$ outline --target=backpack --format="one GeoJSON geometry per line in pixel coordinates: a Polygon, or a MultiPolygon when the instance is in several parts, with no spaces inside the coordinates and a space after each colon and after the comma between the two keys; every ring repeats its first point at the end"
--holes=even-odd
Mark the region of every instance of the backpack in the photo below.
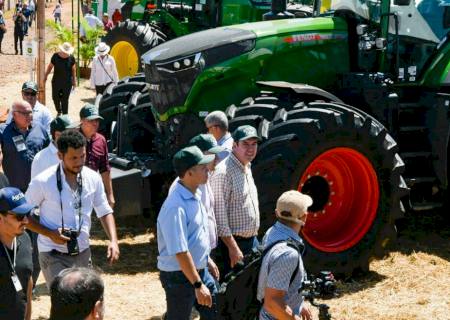
{"type": "MultiPolygon", "coordinates": [[[[219,289],[217,296],[217,301],[218,319],[229,320],[252,320],[257,319],[262,303],[257,298],[257,293],[259,273],[263,259],[268,252],[277,244],[284,243],[298,251],[299,255],[303,255],[304,249],[304,245],[291,239],[280,240],[273,243],[265,249],[260,246],[251,253],[245,256],[243,263],[234,267],[232,271],[226,275],[224,280],[219,289]]],[[[290,279],[290,285],[299,271],[299,263],[296,268],[290,279]]]]}

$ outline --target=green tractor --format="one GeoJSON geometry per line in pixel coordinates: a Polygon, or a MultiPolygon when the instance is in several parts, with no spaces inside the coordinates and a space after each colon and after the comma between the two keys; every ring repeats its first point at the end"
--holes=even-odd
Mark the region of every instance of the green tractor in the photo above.
{"type": "MultiPolygon", "coordinates": [[[[125,3],[122,8],[122,14],[125,20],[105,36],[104,41],[111,46],[111,55],[116,59],[119,77],[132,76],[143,69],[140,63],[141,56],[146,52],[164,41],[195,32],[211,28],[262,20],[262,15],[270,9],[271,3],[267,0],[175,0],[171,1],[153,0],[124,0],[125,3]]],[[[293,0],[288,6],[288,14],[298,17],[307,17],[312,15],[311,0],[293,0]]]]}
{"type": "MultiPolygon", "coordinates": [[[[123,80],[99,99],[100,111],[108,123],[113,123],[111,139],[116,153],[112,163],[125,177],[136,173],[134,167],[145,176],[131,188],[129,183],[125,191],[143,196],[142,209],[157,201],[172,177],[171,156],[194,135],[205,131],[204,118],[212,110],[224,110],[229,118],[231,131],[239,125],[250,124],[258,129],[262,142],[252,168],[259,194],[262,232],[274,222],[273,211],[277,197],[287,189],[296,189],[313,196],[307,227],[301,233],[307,244],[306,264],[313,271],[330,269],[339,274],[350,275],[357,270],[367,271],[371,258],[383,256],[386,248],[396,240],[396,220],[402,217],[405,211],[439,210],[448,198],[449,165],[450,41],[448,34],[450,23],[450,8],[448,0],[391,0],[332,0],[327,9],[317,0],[312,18],[272,20],[212,29],[191,34],[163,43],[143,55],[144,73],[123,80]]],[[[273,12],[265,17],[276,17],[278,12],[273,12]]]]}

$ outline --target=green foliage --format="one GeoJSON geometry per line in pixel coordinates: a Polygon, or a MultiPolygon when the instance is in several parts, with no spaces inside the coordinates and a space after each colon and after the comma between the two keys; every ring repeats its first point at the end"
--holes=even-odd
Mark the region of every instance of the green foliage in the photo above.
{"type": "Polygon", "coordinates": [[[106,34],[102,27],[97,26],[95,27],[91,27],[84,18],[80,21],[81,27],[85,30],[85,35],[83,39],[83,42],[80,47],[80,52],[79,50],[81,61],[82,67],[88,67],[90,63],[95,55],[95,47],[97,44],[99,39],[106,34]]]}
{"type": "Polygon", "coordinates": [[[57,51],[59,46],[65,42],[70,42],[73,46],[75,38],[73,33],[72,32],[71,28],[65,26],[58,23],[55,23],[53,20],[49,19],[47,20],[46,21],[46,26],[54,33],[55,37],[53,37],[50,41],[46,43],[46,49],[52,51],[57,51]]]}

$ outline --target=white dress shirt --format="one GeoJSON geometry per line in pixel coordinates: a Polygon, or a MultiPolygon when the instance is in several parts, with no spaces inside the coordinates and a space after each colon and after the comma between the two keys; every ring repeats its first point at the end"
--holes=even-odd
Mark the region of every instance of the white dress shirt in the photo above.
{"type": "Polygon", "coordinates": [[[218,145],[223,147],[226,149],[225,150],[219,153],[218,156],[219,162],[223,160],[229,156],[232,151],[233,143],[234,141],[230,133],[228,131],[222,138],[217,141],[218,145]]]}
{"type": "Polygon", "coordinates": [[[117,83],[118,81],[118,75],[115,60],[111,55],[108,54],[102,59],[97,55],[93,58],[91,70],[91,75],[90,80],[91,88],[95,89],[95,86],[102,86],[112,82],[117,83]]]}
{"type": "MultiPolygon", "coordinates": [[[[36,126],[36,124],[40,124],[49,134],[50,136],[50,124],[53,119],[53,118],[48,108],[42,104],[40,102],[36,101],[35,105],[32,109],[33,113],[33,117],[32,126],[36,126]]],[[[6,122],[6,124],[12,123],[11,122],[13,118],[12,114],[12,110],[10,110],[6,122]]]]}
{"type": "Polygon", "coordinates": [[[31,167],[31,180],[40,173],[48,168],[57,164],[60,162],[59,158],[57,153],[58,151],[53,141],[47,147],[37,153],[34,158],[31,167]]]}
{"type": "MultiPolygon", "coordinates": [[[[58,165],[55,165],[38,174],[30,183],[25,196],[28,203],[39,206],[40,210],[40,224],[54,231],[62,226],[61,200],[63,205],[64,223],[64,227],[73,229],[78,231],[80,224],[78,210],[73,209],[77,202],[73,191],[66,181],[64,171],[61,164],[61,173],[62,191],[60,196],[57,186],[56,172],[58,165]]],[[[89,239],[91,224],[91,213],[94,208],[98,218],[102,217],[113,212],[112,208],[108,204],[101,177],[98,173],[85,166],[84,166],[81,173],[82,181],[81,208],[81,230],[78,240],[78,245],[81,252],[89,247],[89,239]]],[[[67,253],[67,246],[55,244],[51,239],[40,234],[38,237],[38,248],[39,252],[48,252],[54,250],[67,253]]]]}

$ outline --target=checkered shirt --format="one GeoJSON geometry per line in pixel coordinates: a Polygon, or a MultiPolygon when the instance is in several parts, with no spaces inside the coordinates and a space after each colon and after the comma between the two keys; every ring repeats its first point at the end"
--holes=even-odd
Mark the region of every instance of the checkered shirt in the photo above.
{"type": "Polygon", "coordinates": [[[217,232],[219,237],[227,237],[231,235],[245,237],[249,237],[257,235],[260,224],[260,216],[257,189],[252,176],[250,165],[244,166],[232,153],[229,157],[220,163],[213,174],[210,182],[215,201],[214,208],[217,224],[217,232]]]}
{"type": "MultiPolygon", "coordinates": [[[[259,275],[257,294],[258,300],[263,301],[266,287],[278,290],[285,291],[284,302],[293,310],[294,314],[299,315],[303,302],[303,298],[299,292],[303,282],[306,278],[306,273],[303,265],[302,258],[294,248],[290,247],[285,243],[281,243],[274,246],[266,255],[263,259],[259,275]],[[296,269],[298,263],[299,270],[291,284],[290,283],[291,278],[296,269]]],[[[291,239],[301,243],[303,242],[297,233],[287,226],[277,221],[267,232],[263,239],[263,247],[265,248],[277,241],[291,239]]],[[[261,308],[259,320],[274,320],[275,318],[268,313],[264,308],[261,308]]]]}

